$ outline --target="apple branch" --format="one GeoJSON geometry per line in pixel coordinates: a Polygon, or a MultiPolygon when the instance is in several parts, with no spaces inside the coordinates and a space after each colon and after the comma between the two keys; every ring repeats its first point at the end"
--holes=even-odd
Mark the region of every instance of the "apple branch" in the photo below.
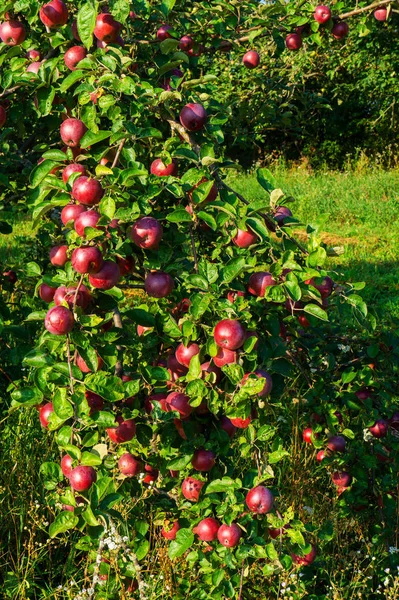
{"type": "Polygon", "coordinates": [[[198,156],[200,153],[200,147],[193,138],[182,125],[175,121],[171,119],[167,119],[168,122],[172,130],[175,130],[192,148],[198,156]]]}
{"type": "Polygon", "coordinates": [[[382,6],[385,6],[393,3],[394,0],[382,0],[378,2],[375,2],[365,7],[359,8],[343,14],[339,15],[339,18],[342,20],[349,18],[358,14],[376,9],[382,6]]]}
{"type": "Polygon", "coordinates": [[[126,141],[126,138],[123,138],[120,143],[118,147],[117,151],[110,169],[114,169],[116,166],[119,160],[120,155],[122,151],[126,141]]]}
{"type": "MultiPolygon", "coordinates": [[[[118,353],[118,359],[115,366],[115,375],[120,377],[123,372],[123,349],[121,345],[117,344],[116,346],[118,353]]],[[[123,330],[123,326],[120,312],[117,306],[113,311],[113,318],[114,326],[119,329],[123,330]]]]}
{"type": "Polygon", "coordinates": [[[194,236],[192,223],[189,227],[189,228],[191,243],[194,261],[194,269],[197,274],[198,272],[198,259],[194,236]]]}

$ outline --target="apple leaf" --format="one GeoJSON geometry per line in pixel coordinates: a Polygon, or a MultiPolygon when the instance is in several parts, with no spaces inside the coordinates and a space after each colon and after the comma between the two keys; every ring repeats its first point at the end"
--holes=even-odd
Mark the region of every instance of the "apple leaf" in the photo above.
{"type": "Polygon", "coordinates": [[[106,400],[111,401],[116,401],[124,399],[124,389],[123,384],[120,378],[108,374],[103,371],[88,374],[85,379],[85,386],[90,390],[98,394],[106,400]]]}
{"type": "Polygon", "coordinates": [[[49,532],[50,537],[53,538],[59,534],[67,531],[74,528],[78,523],[79,519],[76,515],[69,511],[62,511],[56,518],[54,522],[50,525],[49,532]]]}
{"type": "Polygon", "coordinates": [[[325,321],[329,321],[328,316],[325,310],[324,310],[320,307],[314,304],[306,304],[303,311],[319,319],[325,321]]]}
{"type": "Polygon", "coordinates": [[[223,477],[220,479],[216,479],[212,481],[207,485],[205,493],[208,494],[212,493],[225,492],[231,490],[238,489],[242,487],[242,482],[238,479],[234,480],[228,477],[223,477]]]}
{"type": "Polygon", "coordinates": [[[77,17],[77,24],[78,32],[84,46],[89,50],[93,43],[93,32],[96,24],[96,20],[98,13],[98,2],[95,0],[88,0],[83,4],[79,10],[77,17]]]}
{"type": "Polygon", "coordinates": [[[171,470],[184,470],[188,464],[189,464],[193,456],[194,455],[190,454],[180,457],[179,457],[171,461],[167,464],[167,468],[171,470]]]}
{"type": "Polygon", "coordinates": [[[82,138],[80,142],[80,148],[85,149],[110,137],[111,133],[110,131],[100,131],[96,133],[90,132],[92,131],[87,131],[82,138]]]}
{"type": "Polygon", "coordinates": [[[194,542],[194,534],[188,529],[180,529],[176,535],[176,539],[171,542],[169,548],[168,555],[171,560],[178,558],[183,555],[194,542]]]}

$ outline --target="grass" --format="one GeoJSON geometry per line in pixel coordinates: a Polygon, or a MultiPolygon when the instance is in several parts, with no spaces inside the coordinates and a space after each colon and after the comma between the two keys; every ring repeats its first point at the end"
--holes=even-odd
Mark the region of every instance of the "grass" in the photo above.
{"type": "MultiPolygon", "coordinates": [[[[345,254],[330,261],[330,268],[338,272],[343,280],[358,281],[366,281],[366,287],[362,294],[367,302],[379,315],[386,322],[392,318],[399,318],[399,285],[396,268],[399,245],[399,172],[370,169],[366,172],[350,172],[346,173],[330,172],[309,173],[300,169],[292,170],[277,168],[273,172],[278,186],[289,195],[293,196],[296,200],[290,207],[296,217],[306,223],[311,223],[320,218],[324,218],[322,239],[330,246],[345,246],[345,254]]],[[[233,188],[240,192],[249,200],[255,199],[263,191],[256,180],[256,175],[249,175],[245,177],[231,177],[230,182],[233,188]]]]}

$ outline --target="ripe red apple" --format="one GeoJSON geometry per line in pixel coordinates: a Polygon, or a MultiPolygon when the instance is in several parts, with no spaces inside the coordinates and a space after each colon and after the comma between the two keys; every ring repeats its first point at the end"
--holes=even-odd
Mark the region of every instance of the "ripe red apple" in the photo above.
{"type": "Polygon", "coordinates": [[[81,39],[79,35],[77,24],[77,20],[75,19],[72,24],[71,26],[72,34],[75,40],[81,42],[81,39]]]}
{"type": "Polygon", "coordinates": [[[26,72],[37,74],[38,74],[40,68],[42,63],[41,61],[36,61],[38,62],[33,62],[27,67],[26,72]]]}
{"type": "Polygon", "coordinates": [[[235,245],[240,248],[247,248],[252,245],[258,242],[258,237],[251,231],[247,231],[238,229],[237,233],[232,240],[235,245]]]}
{"type": "Polygon", "coordinates": [[[98,204],[103,196],[104,191],[99,181],[95,179],[85,176],[81,176],[74,181],[72,189],[72,197],[81,204],[91,206],[98,204]]]}
{"type": "Polygon", "coordinates": [[[213,365],[209,361],[204,363],[200,364],[201,372],[202,372],[201,376],[204,380],[206,378],[206,374],[209,374],[214,373],[216,377],[216,383],[220,382],[222,376],[222,372],[221,371],[217,366],[213,365]]]}
{"type": "Polygon", "coordinates": [[[156,36],[157,34],[157,39],[160,41],[164,41],[165,39],[170,38],[172,37],[169,32],[172,28],[169,24],[163,24],[158,30],[156,36]]]}
{"type": "Polygon", "coordinates": [[[40,10],[39,15],[40,19],[45,26],[50,28],[54,28],[62,26],[66,24],[68,19],[68,10],[65,4],[60,0],[53,0],[47,4],[43,5],[40,10]]]}
{"type": "Polygon", "coordinates": [[[321,463],[326,457],[326,452],[324,450],[320,450],[319,452],[318,450],[316,457],[317,461],[321,463]]]}
{"type": "Polygon", "coordinates": [[[178,531],[181,527],[179,523],[179,521],[175,521],[170,528],[166,528],[165,524],[161,531],[161,535],[166,539],[170,540],[174,540],[176,539],[176,535],[178,531]]]}
{"type": "Polygon", "coordinates": [[[215,453],[211,451],[203,449],[197,449],[194,453],[191,463],[194,469],[198,470],[196,471],[206,472],[211,470],[215,464],[215,453]]]}
{"type": "Polygon", "coordinates": [[[67,245],[61,245],[59,246],[54,246],[50,251],[49,255],[51,264],[55,266],[60,266],[60,267],[64,266],[68,259],[67,253],[68,247],[67,245]]]}
{"type": "Polygon", "coordinates": [[[201,56],[203,53],[205,49],[205,48],[202,44],[194,43],[193,47],[191,48],[186,52],[188,56],[197,57],[201,56]]]}
{"type": "Polygon", "coordinates": [[[362,388],[355,392],[356,397],[360,400],[363,401],[364,401],[373,396],[372,391],[367,388],[362,388]]]}
{"type": "Polygon", "coordinates": [[[253,50],[249,50],[251,51],[246,52],[243,57],[243,63],[245,67],[249,69],[253,69],[259,66],[260,62],[260,57],[257,51],[253,50]]]}
{"type": "Polygon", "coordinates": [[[151,174],[155,175],[159,177],[168,176],[177,176],[178,171],[178,167],[176,159],[173,159],[171,163],[167,165],[164,164],[161,159],[155,159],[152,163],[150,169],[151,174]]]}
{"type": "Polygon", "coordinates": [[[109,261],[104,261],[100,270],[94,274],[89,274],[89,281],[92,286],[97,289],[108,290],[115,286],[118,282],[120,278],[120,271],[118,266],[115,262],[109,261]]]}
{"type": "Polygon", "coordinates": [[[233,523],[230,525],[226,525],[224,524],[220,526],[216,536],[218,540],[223,546],[231,548],[237,546],[241,537],[242,532],[240,528],[237,524],[233,523]]]}
{"type": "Polygon", "coordinates": [[[343,452],[345,451],[346,441],[344,437],[337,435],[339,436],[333,436],[329,438],[327,446],[328,449],[333,452],[343,452]]]}
{"type": "MultiPolygon", "coordinates": [[[[76,358],[76,365],[82,372],[83,373],[88,373],[92,372],[92,371],[82,357],[78,354],[76,358]]],[[[104,364],[103,360],[98,354],[97,356],[97,370],[101,370],[104,364]]]]}
{"type": "Polygon", "coordinates": [[[26,37],[26,33],[24,25],[20,22],[12,19],[1,24],[0,29],[0,37],[3,42],[8,46],[14,46],[19,45],[23,43],[26,37]]]}
{"type": "Polygon", "coordinates": [[[264,397],[270,394],[272,390],[273,383],[270,374],[265,371],[261,369],[257,369],[252,373],[245,374],[240,384],[243,385],[250,375],[254,375],[258,378],[265,378],[265,384],[262,390],[258,393],[258,397],[264,397]]]}
{"type": "Polygon", "coordinates": [[[303,441],[308,444],[311,444],[312,442],[312,434],[315,439],[319,438],[317,433],[313,433],[313,431],[311,427],[308,427],[303,430],[302,435],[303,441]]]}
{"type": "Polygon", "coordinates": [[[134,256],[129,256],[125,257],[117,256],[116,259],[117,264],[119,268],[121,275],[121,276],[125,276],[133,272],[135,268],[135,261],[133,257],[134,256]]]}
{"type": "Polygon", "coordinates": [[[32,49],[26,53],[26,57],[30,60],[35,61],[40,61],[41,59],[41,54],[38,50],[32,49]]]}
{"type": "Polygon", "coordinates": [[[297,33],[292,33],[288,35],[287,35],[285,40],[286,48],[290,50],[295,51],[299,50],[302,46],[302,40],[301,36],[297,33]]]}
{"type": "Polygon", "coordinates": [[[55,306],[48,311],[45,318],[45,328],[51,333],[55,335],[64,335],[72,331],[74,324],[74,319],[73,315],[70,310],[65,307],[61,306],[55,306]]]}
{"type": "Polygon", "coordinates": [[[45,302],[49,303],[52,302],[55,293],[57,288],[53,287],[50,286],[44,283],[40,285],[39,290],[39,295],[41,299],[45,302]]]}
{"type": "Polygon", "coordinates": [[[180,121],[183,126],[189,131],[197,131],[201,130],[204,126],[207,119],[207,114],[204,108],[201,104],[195,103],[189,103],[184,106],[180,113],[180,121]]]}
{"type": "Polygon", "coordinates": [[[230,418],[231,423],[237,428],[242,429],[246,429],[252,421],[252,417],[248,416],[247,418],[236,417],[234,418],[230,418]]]}
{"type": "Polygon", "coordinates": [[[277,222],[278,226],[282,227],[284,225],[286,217],[292,217],[292,213],[290,209],[288,207],[284,206],[278,206],[274,212],[273,215],[273,219],[277,222]]]}
{"type": "Polygon", "coordinates": [[[100,411],[104,408],[104,401],[102,397],[95,393],[88,390],[86,391],[85,392],[85,397],[87,402],[90,409],[89,415],[91,416],[94,413],[100,411]]]}
{"type": "Polygon", "coordinates": [[[179,392],[171,392],[167,397],[166,401],[169,411],[173,410],[178,412],[182,417],[188,417],[191,413],[193,409],[189,403],[190,398],[183,393],[179,392]]]}
{"type": "Polygon", "coordinates": [[[49,422],[49,418],[50,414],[54,412],[54,408],[52,403],[48,402],[40,407],[39,412],[39,419],[41,424],[43,428],[48,428],[49,422]]]}
{"type": "Polygon", "coordinates": [[[309,328],[311,325],[310,321],[308,320],[306,316],[301,314],[297,318],[300,325],[305,328],[309,328]]]}
{"type": "Polygon", "coordinates": [[[62,122],[60,129],[60,135],[62,140],[68,147],[75,148],[79,146],[80,141],[86,132],[87,128],[84,123],[80,120],[75,118],[69,118],[62,122]]]}
{"type": "Polygon", "coordinates": [[[252,274],[249,279],[248,286],[248,292],[255,296],[264,297],[266,293],[267,288],[276,285],[276,282],[270,273],[261,271],[252,274]]]}
{"type": "Polygon", "coordinates": [[[70,176],[74,173],[80,173],[81,175],[85,175],[86,171],[85,167],[81,164],[77,163],[71,163],[65,167],[62,173],[62,176],[64,183],[67,183],[70,176]]]}
{"type": "Polygon", "coordinates": [[[178,362],[185,367],[189,368],[191,359],[194,356],[200,354],[200,348],[197,343],[190,342],[187,346],[183,346],[185,345],[180,343],[176,350],[175,355],[178,362]]]}
{"type": "Polygon", "coordinates": [[[84,232],[86,227],[98,228],[97,224],[100,218],[100,214],[94,210],[90,210],[86,211],[86,208],[82,213],[78,215],[75,219],[74,227],[76,232],[83,238],[85,234],[84,232]]]}
{"type": "Polygon", "coordinates": [[[148,484],[155,482],[158,478],[159,474],[159,470],[154,468],[150,465],[146,464],[144,468],[147,473],[143,480],[143,483],[148,484]]]}
{"type": "Polygon", "coordinates": [[[193,45],[194,45],[194,41],[190,36],[186,35],[180,39],[179,44],[179,49],[183,51],[183,52],[187,52],[192,49],[193,45]]]}
{"type": "Polygon", "coordinates": [[[80,306],[84,310],[87,308],[91,300],[91,295],[89,290],[85,285],[81,284],[78,291],[77,296],[76,293],[77,285],[72,285],[68,287],[64,286],[61,286],[56,289],[54,296],[54,301],[57,306],[61,304],[66,301],[70,308],[72,309],[74,303],[75,295],[76,295],[76,306],[80,306]]]}
{"type": "Polygon", "coordinates": [[[93,467],[89,466],[76,466],[71,472],[69,476],[70,484],[73,489],[80,492],[88,490],[96,480],[97,476],[96,472],[93,467]]]}
{"type": "Polygon", "coordinates": [[[224,365],[236,363],[237,361],[237,354],[235,351],[229,350],[225,348],[219,348],[216,356],[214,356],[212,360],[217,367],[223,367],[224,365]]]}
{"type": "Polygon", "coordinates": [[[216,324],[214,332],[214,338],[217,345],[223,349],[234,350],[242,346],[245,340],[246,331],[239,321],[231,319],[225,319],[216,324]]]}
{"type": "Polygon", "coordinates": [[[119,35],[122,24],[115,20],[111,14],[107,13],[100,13],[97,17],[95,26],[94,30],[94,34],[97,39],[106,43],[111,43],[116,41],[119,35]]]}
{"type": "Polygon", "coordinates": [[[175,375],[176,375],[176,379],[187,374],[188,370],[188,368],[180,363],[177,359],[175,355],[169,355],[167,359],[167,361],[166,365],[169,371],[175,375]]]}
{"type": "Polygon", "coordinates": [[[342,488],[346,488],[350,485],[352,480],[352,477],[349,472],[343,471],[339,472],[334,472],[331,474],[331,478],[333,482],[337,487],[342,488]]]}
{"type": "Polygon", "coordinates": [[[75,204],[69,204],[64,206],[61,212],[61,220],[65,227],[69,223],[74,224],[77,217],[81,214],[87,210],[83,205],[75,204]]]}
{"type": "Polygon", "coordinates": [[[198,501],[201,490],[205,483],[193,477],[188,477],[183,480],[181,488],[183,496],[188,500],[195,502],[198,501]]]}
{"type": "Polygon", "coordinates": [[[380,7],[375,10],[374,13],[373,13],[376,20],[382,22],[387,20],[387,8],[385,7],[380,7]]]}
{"type": "Polygon", "coordinates": [[[8,270],[6,272],[5,270],[2,274],[4,278],[9,284],[13,285],[15,284],[17,280],[17,276],[14,270],[8,270]]]}
{"type": "Polygon", "coordinates": [[[223,415],[220,419],[220,425],[221,427],[228,435],[231,439],[233,437],[237,430],[236,426],[235,426],[229,418],[223,415]]]}
{"type": "Polygon", "coordinates": [[[387,421],[383,419],[378,419],[374,424],[374,425],[369,428],[370,433],[375,437],[378,438],[382,438],[386,436],[388,432],[388,423],[387,421]]]}
{"type": "Polygon", "coordinates": [[[280,528],[270,528],[269,527],[268,532],[271,538],[274,539],[278,538],[278,537],[286,535],[286,530],[291,528],[290,524],[287,524],[280,528]]]}
{"type": "Polygon", "coordinates": [[[162,238],[163,233],[163,229],[160,223],[154,217],[143,217],[136,221],[130,230],[130,237],[135,244],[141,248],[146,249],[157,249],[162,238]]]}
{"type": "Polygon", "coordinates": [[[317,289],[323,299],[329,297],[333,291],[334,283],[330,277],[327,276],[323,278],[313,278],[305,280],[305,284],[310,285],[317,289]]]}
{"type": "Polygon", "coordinates": [[[114,427],[105,429],[111,441],[118,444],[126,442],[132,440],[135,435],[136,431],[136,425],[133,419],[124,420],[122,416],[117,416],[116,419],[118,425],[114,427]]]}
{"type": "Polygon", "coordinates": [[[263,486],[259,485],[251,489],[248,493],[245,500],[247,506],[250,511],[257,514],[264,514],[269,513],[273,505],[274,499],[272,494],[270,490],[263,486]]]}
{"type": "Polygon", "coordinates": [[[142,462],[131,454],[127,452],[120,457],[118,461],[118,467],[120,472],[124,475],[130,477],[136,476],[143,471],[143,466],[142,462]]]}
{"type": "Polygon", "coordinates": [[[327,6],[322,5],[318,5],[315,10],[314,13],[314,19],[320,24],[324,24],[330,20],[332,14],[330,8],[327,6]]]}
{"type": "Polygon", "coordinates": [[[313,544],[312,547],[311,551],[307,554],[303,556],[298,555],[293,553],[292,552],[291,557],[294,563],[298,565],[304,566],[308,566],[313,563],[317,555],[316,548],[313,544]]]}
{"type": "Polygon", "coordinates": [[[156,298],[162,298],[166,297],[171,294],[174,288],[174,281],[172,277],[168,274],[164,272],[160,271],[155,271],[148,273],[144,283],[146,293],[150,296],[156,298]]]}
{"type": "Polygon", "coordinates": [[[87,50],[82,46],[73,46],[65,52],[64,56],[64,60],[65,64],[71,71],[75,71],[79,62],[85,58],[87,54],[87,50]]]}
{"type": "Polygon", "coordinates": [[[103,256],[100,250],[95,246],[82,246],[84,247],[77,248],[72,252],[71,263],[74,270],[81,274],[95,274],[100,270],[103,264],[103,256]]]}
{"type": "Polygon", "coordinates": [[[217,539],[217,534],[220,527],[220,523],[215,519],[211,517],[203,519],[193,528],[193,533],[197,534],[201,541],[209,542],[213,541],[217,539]]]}
{"type": "Polygon", "coordinates": [[[72,466],[73,460],[71,456],[67,454],[62,457],[61,462],[61,470],[65,477],[69,477],[71,473],[73,468],[72,466]]]}
{"type": "Polygon", "coordinates": [[[337,22],[333,27],[331,32],[334,37],[334,38],[339,40],[344,38],[348,35],[349,31],[349,27],[347,23],[345,22],[337,22]]]}
{"type": "Polygon", "coordinates": [[[7,114],[6,116],[6,111],[3,106],[0,105],[0,128],[2,128],[6,122],[7,114]]]}

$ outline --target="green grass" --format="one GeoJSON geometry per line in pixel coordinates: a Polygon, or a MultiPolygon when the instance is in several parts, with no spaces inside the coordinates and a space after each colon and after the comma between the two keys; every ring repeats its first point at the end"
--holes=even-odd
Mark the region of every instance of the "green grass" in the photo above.
{"type": "MultiPolygon", "coordinates": [[[[364,173],[345,173],[329,172],[312,174],[301,170],[277,169],[273,171],[278,186],[286,193],[293,196],[297,201],[289,206],[296,217],[309,224],[325,215],[322,239],[330,246],[345,246],[345,252],[342,256],[332,259],[329,266],[344,280],[367,282],[362,294],[366,301],[380,316],[386,322],[392,317],[399,318],[399,283],[397,273],[397,257],[399,246],[399,172],[395,171],[370,170],[364,173]]],[[[262,191],[254,175],[230,177],[230,185],[250,200],[255,199],[262,191]]]]}

